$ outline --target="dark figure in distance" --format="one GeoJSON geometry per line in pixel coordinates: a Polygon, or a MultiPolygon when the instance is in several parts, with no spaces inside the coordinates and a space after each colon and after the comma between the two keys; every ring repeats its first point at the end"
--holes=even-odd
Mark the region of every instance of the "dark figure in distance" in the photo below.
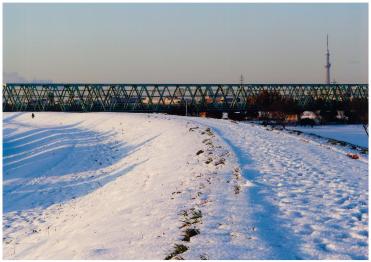
{"type": "Polygon", "coordinates": [[[32,120],[35,116],[33,112],[31,116],[32,116],[32,120]]]}

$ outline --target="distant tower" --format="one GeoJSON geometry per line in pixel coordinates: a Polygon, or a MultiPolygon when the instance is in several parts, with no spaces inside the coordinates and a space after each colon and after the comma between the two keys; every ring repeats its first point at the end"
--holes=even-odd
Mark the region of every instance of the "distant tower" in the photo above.
{"type": "Polygon", "coordinates": [[[326,66],[325,64],[326,72],[326,84],[330,84],[330,66],[331,68],[330,59],[330,55],[328,45],[328,34],[327,36],[327,46],[326,61],[326,66]]]}

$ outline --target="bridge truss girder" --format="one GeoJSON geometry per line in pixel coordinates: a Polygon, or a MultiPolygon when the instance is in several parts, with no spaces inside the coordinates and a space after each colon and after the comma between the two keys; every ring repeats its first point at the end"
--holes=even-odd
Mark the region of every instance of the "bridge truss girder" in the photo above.
{"type": "Polygon", "coordinates": [[[304,108],[309,107],[319,100],[329,104],[336,102],[347,102],[355,98],[368,100],[368,84],[332,84],[328,85],[320,84],[247,84],[243,85],[231,84],[15,84],[3,84],[3,111],[74,111],[81,112],[104,111],[151,112],[172,112],[183,109],[185,105],[198,111],[243,111],[250,110],[253,106],[251,101],[264,92],[273,93],[279,93],[282,97],[291,99],[304,108]]]}

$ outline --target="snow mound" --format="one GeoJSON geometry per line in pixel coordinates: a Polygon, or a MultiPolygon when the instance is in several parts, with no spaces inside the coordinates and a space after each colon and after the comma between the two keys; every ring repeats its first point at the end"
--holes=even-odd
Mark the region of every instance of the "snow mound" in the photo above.
{"type": "Polygon", "coordinates": [[[4,205],[3,222],[3,253],[5,259],[162,259],[166,258],[191,259],[368,259],[368,159],[363,156],[355,161],[342,152],[286,132],[264,128],[258,125],[221,120],[151,114],[103,113],[37,113],[33,120],[30,113],[4,113],[3,164],[4,205]]]}

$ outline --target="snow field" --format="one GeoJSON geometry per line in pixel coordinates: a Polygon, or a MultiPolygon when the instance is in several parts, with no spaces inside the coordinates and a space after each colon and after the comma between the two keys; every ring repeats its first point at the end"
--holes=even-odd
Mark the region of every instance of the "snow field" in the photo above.
{"type": "Polygon", "coordinates": [[[368,255],[368,159],[363,157],[358,161],[348,158],[342,151],[310,141],[301,138],[297,136],[251,124],[241,123],[232,128],[230,122],[209,119],[202,122],[212,127],[231,147],[239,160],[243,176],[256,186],[245,192],[249,203],[254,203],[247,211],[255,220],[262,241],[269,244],[265,254],[258,257],[268,259],[367,259],[368,255]]]}
{"type": "Polygon", "coordinates": [[[357,160],[349,159],[342,150],[291,134],[250,124],[222,120],[162,115],[158,114],[74,113],[36,113],[36,118],[32,120],[29,113],[6,113],[4,119],[4,174],[3,179],[4,189],[3,242],[4,258],[29,259],[162,259],[166,258],[206,259],[368,259],[368,159],[363,156],[357,160]]]}
{"type": "Polygon", "coordinates": [[[289,129],[298,130],[307,133],[315,134],[327,138],[334,139],[350,143],[354,145],[360,146],[368,148],[368,137],[362,125],[321,125],[323,126],[306,127],[302,126],[288,127],[289,129]]]}
{"type": "MultiPolygon", "coordinates": [[[[195,126],[185,121],[172,121],[170,117],[159,115],[141,115],[96,113],[90,114],[37,113],[35,119],[31,120],[29,114],[6,114],[4,121],[5,132],[4,137],[4,217],[4,258],[41,259],[162,259],[172,252],[176,243],[188,245],[190,249],[184,256],[198,259],[202,256],[209,257],[205,249],[199,250],[190,248],[195,239],[206,234],[204,227],[206,219],[204,214],[215,209],[219,210],[227,208],[211,204],[223,195],[234,200],[233,185],[225,187],[224,180],[233,175],[228,163],[222,163],[228,153],[220,146],[214,144],[215,136],[200,125],[195,126]],[[196,223],[184,227],[184,212],[192,213],[192,211],[201,211],[203,215],[196,223]],[[190,242],[182,241],[185,228],[197,228],[201,233],[193,237],[190,242]],[[196,156],[199,150],[205,151],[196,156]]],[[[219,213],[218,223],[224,222],[219,213]]]]}

